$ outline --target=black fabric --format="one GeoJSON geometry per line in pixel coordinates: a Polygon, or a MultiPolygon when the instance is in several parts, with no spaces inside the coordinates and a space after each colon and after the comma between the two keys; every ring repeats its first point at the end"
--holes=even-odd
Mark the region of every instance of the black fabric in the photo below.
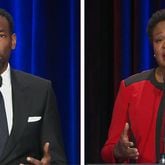
{"type": "Polygon", "coordinates": [[[151,80],[151,77],[153,77],[154,69],[152,69],[150,70],[144,71],[140,73],[135,74],[131,76],[126,79],[125,80],[125,85],[128,86],[132,84],[133,83],[134,83],[145,80],[151,80]]]}
{"type": "Polygon", "coordinates": [[[2,77],[0,75],[0,88],[2,85],[2,77]]]}
{"type": "Polygon", "coordinates": [[[12,90],[13,112],[13,123],[11,132],[4,149],[2,154],[0,158],[0,165],[17,165],[21,163],[24,164],[29,164],[26,160],[26,156],[31,156],[37,159],[41,159],[43,155],[43,146],[46,142],[50,142],[51,165],[57,164],[61,165],[66,163],[67,165],[65,155],[63,148],[60,125],[59,117],[57,108],[56,99],[50,81],[19,71],[13,70],[11,68],[11,80],[12,90]],[[41,119],[33,122],[29,122],[29,118],[33,117],[37,117],[41,117],[41,119]]]}
{"type": "Polygon", "coordinates": [[[156,141],[155,143],[156,147],[156,154],[157,162],[159,162],[160,156],[160,138],[161,130],[162,120],[163,112],[165,108],[165,91],[162,97],[162,99],[160,104],[158,113],[157,117],[156,130],[156,139],[155,137],[156,141]]]}
{"type": "MultiPolygon", "coordinates": [[[[0,156],[1,156],[5,145],[7,140],[9,136],[7,121],[6,113],[5,108],[4,101],[1,91],[0,94],[0,156]]],[[[2,80],[1,76],[0,79],[2,80]]]]}

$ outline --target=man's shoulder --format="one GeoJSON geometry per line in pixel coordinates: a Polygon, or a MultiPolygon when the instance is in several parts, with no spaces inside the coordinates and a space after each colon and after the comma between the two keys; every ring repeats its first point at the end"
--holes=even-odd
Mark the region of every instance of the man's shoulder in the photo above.
{"type": "Polygon", "coordinates": [[[150,80],[151,79],[154,72],[154,69],[149,69],[151,70],[146,70],[139,73],[133,75],[129,77],[124,80],[126,86],[128,86],[134,83],[139,82],[146,80],[150,80]]]}
{"type": "Polygon", "coordinates": [[[50,84],[50,80],[45,79],[35,75],[22,71],[13,69],[11,69],[11,77],[15,79],[20,82],[22,81],[23,83],[27,84],[31,83],[29,84],[43,85],[50,84]]]}

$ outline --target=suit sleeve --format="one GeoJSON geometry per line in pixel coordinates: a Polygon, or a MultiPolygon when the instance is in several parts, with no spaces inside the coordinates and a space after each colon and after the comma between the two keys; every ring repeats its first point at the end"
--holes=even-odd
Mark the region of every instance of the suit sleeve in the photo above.
{"type": "Polygon", "coordinates": [[[56,102],[55,95],[52,88],[51,83],[49,83],[48,88],[46,100],[45,110],[43,119],[42,132],[41,139],[42,143],[42,147],[45,143],[46,142],[50,142],[50,148],[52,160],[51,164],[58,164],[63,165],[61,164],[66,164],[66,159],[65,155],[64,150],[61,133],[60,123],[59,114],[58,114],[56,102]]]}
{"type": "Polygon", "coordinates": [[[125,86],[124,80],[123,80],[120,85],[119,91],[116,99],[113,111],[112,119],[108,134],[108,137],[102,149],[101,153],[103,161],[107,162],[108,163],[114,163],[116,162],[114,157],[113,152],[115,145],[118,141],[123,130],[126,122],[127,122],[127,112],[129,104],[129,93],[128,87],[125,86]]]}

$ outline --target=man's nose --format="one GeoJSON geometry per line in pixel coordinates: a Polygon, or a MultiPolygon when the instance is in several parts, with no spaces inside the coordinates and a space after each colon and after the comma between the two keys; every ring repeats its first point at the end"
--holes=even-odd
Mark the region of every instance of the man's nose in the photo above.
{"type": "Polygon", "coordinates": [[[162,47],[165,49],[165,42],[164,40],[162,47]]]}

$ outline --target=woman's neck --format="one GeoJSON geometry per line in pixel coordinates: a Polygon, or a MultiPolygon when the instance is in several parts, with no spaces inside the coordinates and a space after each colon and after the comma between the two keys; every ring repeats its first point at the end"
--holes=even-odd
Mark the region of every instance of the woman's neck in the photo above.
{"type": "Polygon", "coordinates": [[[164,83],[165,81],[165,68],[157,67],[156,69],[155,76],[156,80],[161,83],[164,83]]]}

